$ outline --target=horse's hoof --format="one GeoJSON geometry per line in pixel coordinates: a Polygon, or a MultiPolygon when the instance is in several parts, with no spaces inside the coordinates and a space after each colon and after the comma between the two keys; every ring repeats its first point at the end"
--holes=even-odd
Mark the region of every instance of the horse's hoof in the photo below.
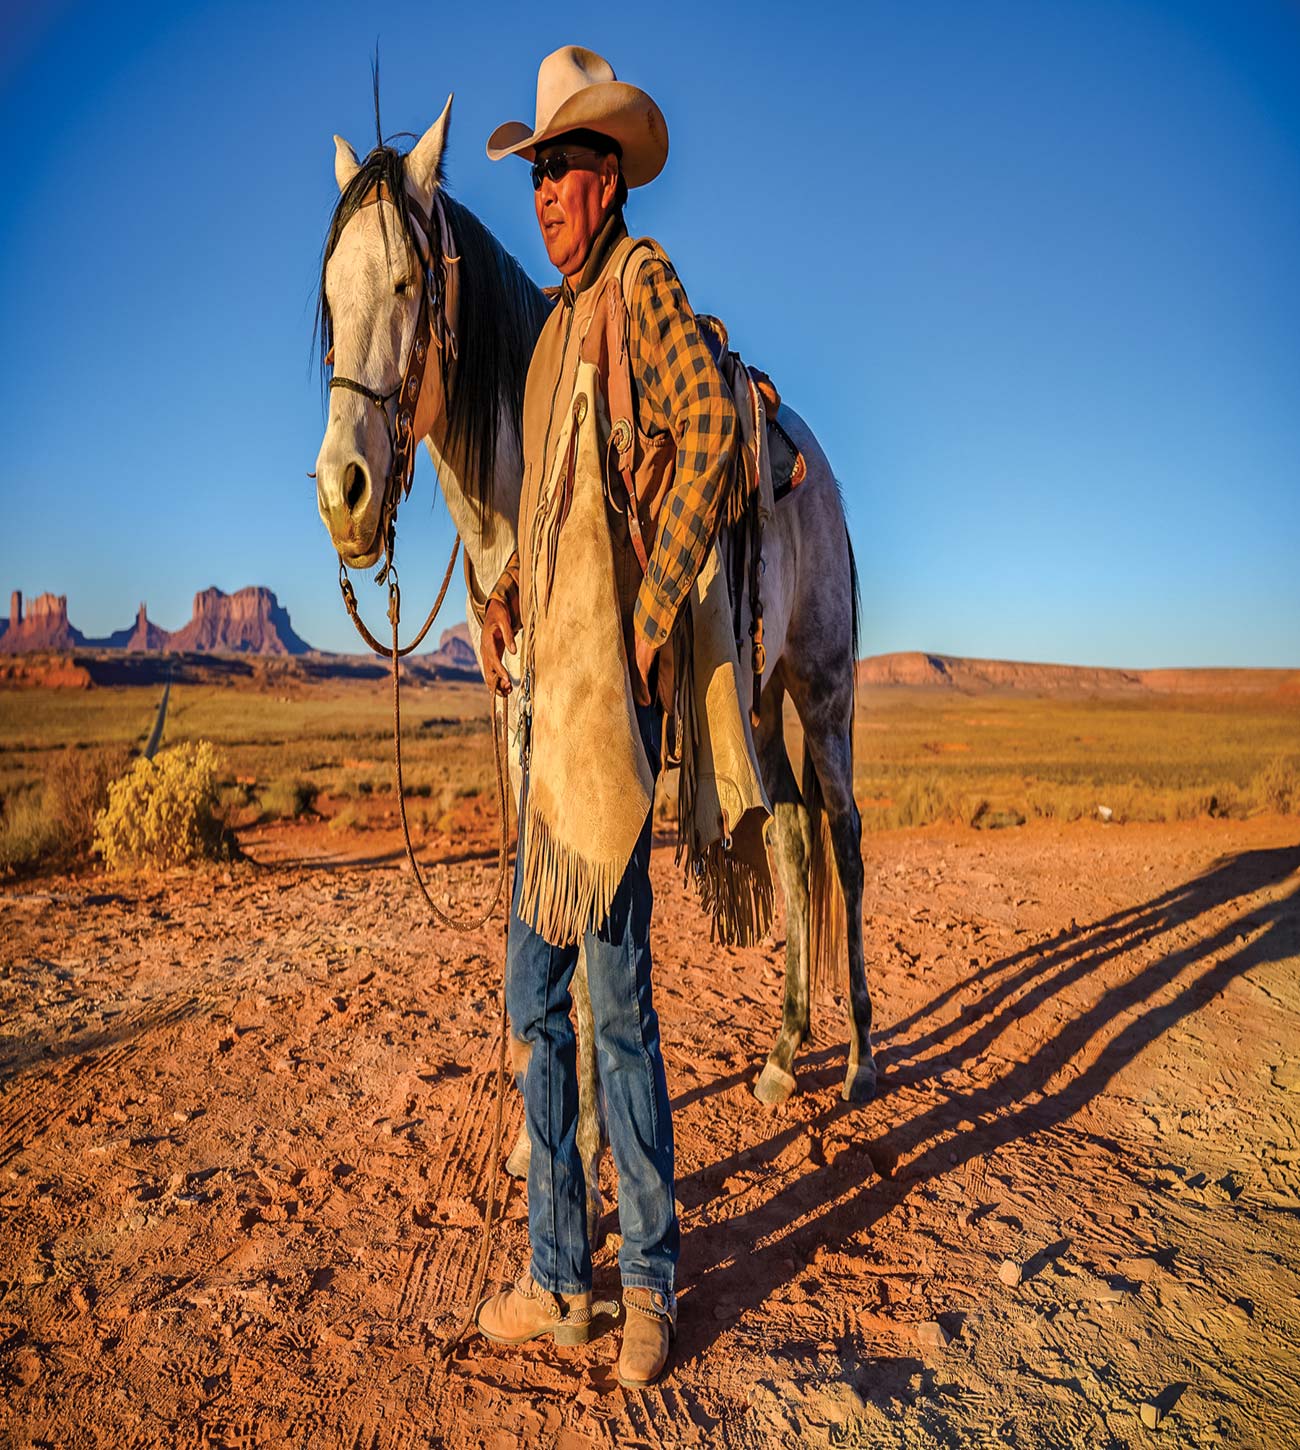
{"type": "Polygon", "coordinates": [[[508,1175],[519,1180],[526,1180],[528,1176],[531,1151],[531,1145],[525,1134],[521,1136],[516,1142],[505,1163],[505,1168],[508,1175]]]}
{"type": "Polygon", "coordinates": [[[794,1076],[774,1064],[769,1060],[766,1064],[754,1088],[755,1095],[759,1101],[769,1105],[776,1105],[785,1101],[795,1091],[796,1081],[794,1076]]]}
{"type": "Polygon", "coordinates": [[[854,1068],[850,1068],[846,1076],[841,1095],[845,1102],[863,1104],[873,1100],[877,1092],[877,1071],[874,1060],[870,1060],[854,1068]]]}

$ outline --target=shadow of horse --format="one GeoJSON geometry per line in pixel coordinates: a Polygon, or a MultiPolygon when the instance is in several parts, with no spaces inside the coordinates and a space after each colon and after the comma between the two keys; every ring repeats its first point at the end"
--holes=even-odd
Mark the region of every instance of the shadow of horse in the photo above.
{"type": "MultiPolygon", "coordinates": [[[[987,1082],[954,1092],[869,1141],[861,1139],[833,1163],[819,1163],[739,1215],[695,1227],[684,1237],[681,1279],[697,1302],[726,1306],[722,1323],[687,1311],[681,1321],[677,1352],[680,1363],[699,1359],[737,1316],[760,1305],[798,1273],[814,1252],[868,1230],[921,1186],[1017,1140],[1064,1123],[1088,1104],[1148,1046],[1247,972],[1300,951],[1300,886],[1238,911],[1205,937],[1184,945],[1168,938],[1177,928],[1285,884],[1300,868],[1300,847],[1247,851],[1220,861],[1202,875],[1143,904],[1004,958],[943,992],[881,1036],[882,1094],[901,1085],[914,1086],[978,1060],[1012,1018],[1029,1015],[1120,956],[1143,949],[1155,959],[1109,986],[1086,1009],[1067,1019],[1026,1058],[987,1082]],[[955,996],[983,986],[984,994],[945,1025],[932,1025],[955,996]],[[882,1181],[839,1202],[851,1185],[876,1169],[882,1181]],[[793,1228],[820,1199],[831,1206],[793,1228]],[[1110,1026],[1123,1021],[1117,1033],[1097,1043],[1110,1026]]],[[[768,1167],[810,1127],[803,1119],[679,1182],[678,1195],[687,1207],[716,1199],[730,1174],[768,1167]]],[[[864,1110],[837,1101],[813,1121],[817,1127],[863,1122],[864,1110]]],[[[830,1087],[836,1078],[829,1051],[810,1058],[809,1086],[830,1087]]]]}

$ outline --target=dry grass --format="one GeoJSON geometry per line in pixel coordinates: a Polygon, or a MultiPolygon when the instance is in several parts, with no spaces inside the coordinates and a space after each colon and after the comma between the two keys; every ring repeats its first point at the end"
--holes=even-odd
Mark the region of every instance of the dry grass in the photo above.
{"type": "Polygon", "coordinates": [[[71,862],[88,856],[94,836],[96,818],[106,806],[111,783],[123,775],[130,765],[130,754],[124,746],[109,746],[85,749],[67,747],[51,753],[39,780],[26,782],[0,802],[0,870],[30,870],[45,861],[71,862]]]}
{"type": "MultiPolygon", "coordinates": [[[[1064,699],[897,689],[861,692],[855,744],[856,791],[867,830],[956,823],[987,830],[1027,821],[1096,819],[1102,807],[1118,822],[1300,811],[1300,725],[1293,705],[1259,696],[1064,699]]],[[[316,810],[342,831],[364,823],[368,811],[395,806],[389,693],[381,682],[325,681],[282,695],[259,694],[235,684],[174,687],[165,741],[212,739],[226,763],[219,783],[218,812],[227,825],[245,826],[264,818],[293,818],[316,810]]],[[[29,865],[64,849],[59,819],[85,820],[102,760],[120,760],[147,735],[158,702],[156,687],[120,687],[86,691],[6,690],[0,726],[0,869],[29,865]]],[[[405,781],[410,813],[421,834],[448,828],[464,798],[494,795],[487,695],[479,686],[444,684],[406,688],[403,695],[405,781]]],[[[662,780],[655,819],[666,827],[674,818],[675,776],[662,780]]],[[[787,730],[797,771],[801,752],[798,725],[790,713],[787,730]]]]}
{"type": "MultiPolygon", "coordinates": [[[[867,829],[886,829],[946,822],[993,829],[1035,819],[1071,821],[1108,815],[1114,821],[1177,821],[1203,816],[1245,816],[1259,811],[1292,812],[1300,810],[1300,720],[1292,703],[1256,696],[1159,696],[1077,699],[1010,694],[971,696],[939,691],[873,689],[860,694],[855,745],[855,789],[867,829]]],[[[799,757],[798,726],[792,720],[788,735],[799,757]]]]}
{"type": "Polygon", "coordinates": [[[46,809],[43,789],[35,787],[16,790],[6,797],[0,809],[0,871],[9,872],[27,871],[59,854],[60,839],[55,820],[46,809]]]}

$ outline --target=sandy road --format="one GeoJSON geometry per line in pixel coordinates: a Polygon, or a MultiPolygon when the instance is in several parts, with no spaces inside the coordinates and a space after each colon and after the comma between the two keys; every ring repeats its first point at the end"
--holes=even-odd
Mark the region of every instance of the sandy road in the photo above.
{"type": "MultiPolygon", "coordinates": [[[[0,1444],[73,1446],[772,1445],[917,1446],[1291,1445],[1300,1435],[1300,1281],[1300,829],[1292,819],[1179,826],[907,833],[868,839],[867,935],[884,1093],[863,1110],[839,1103],[845,1038],[836,1004],[823,1003],[791,1103],[766,1110],[748,1092],[777,1023],[778,950],[712,951],[665,850],[656,853],[658,992],[674,1103],[683,1230],[681,1329],[672,1370],[660,1387],[632,1396],[611,1381],[612,1336],[579,1351],[502,1351],[474,1340],[444,1369],[432,1353],[469,1291],[489,1161],[499,928],[459,941],[429,931],[386,847],[351,865],[322,860],[325,839],[284,834],[253,844],[271,866],[120,882],[93,876],[9,887],[0,894],[0,1444]],[[1154,1432],[1140,1418],[1144,1400],[1163,1418],[1154,1432]]],[[[512,1188],[495,1262],[505,1276],[525,1254],[522,1194],[512,1188]]],[[[434,869],[444,888],[473,896],[485,867],[467,862],[434,869]]],[[[617,1288],[610,1243],[597,1254],[598,1289],[617,1288]]]]}

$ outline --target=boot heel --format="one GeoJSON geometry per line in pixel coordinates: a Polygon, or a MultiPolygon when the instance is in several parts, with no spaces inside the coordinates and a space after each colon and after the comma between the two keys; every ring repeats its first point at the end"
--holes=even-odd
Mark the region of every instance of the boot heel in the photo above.
{"type": "Polygon", "coordinates": [[[592,1333],[592,1323],[588,1321],[573,1323],[566,1323],[562,1321],[554,1328],[553,1337],[555,1343],[560,1346],[574,1346],[589,1343],[592,1333]]]}

